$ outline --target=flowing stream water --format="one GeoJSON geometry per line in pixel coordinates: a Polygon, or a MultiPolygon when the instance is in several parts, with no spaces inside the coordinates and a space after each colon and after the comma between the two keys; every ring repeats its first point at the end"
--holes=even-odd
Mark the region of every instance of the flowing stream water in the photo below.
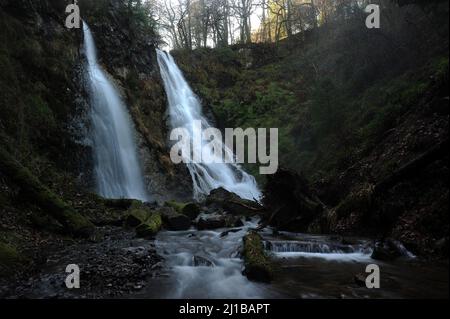
{"type": "Polygon", "coordinates": [[[204,140],[197,144],[193,137],[202,132],[197,132],[196,123],[201,123],[201,130],[212,127],[202,113],[201,105],[198,98],[193,92],[173,58],[169,53],[157,49],[157,57],[169,105],[168,111],[169,115],[171,128],[185,128],[190,134],[190,140],[183,145],[181,155],[185,161],[192,178],[193,184],[194,197],[198,199],[207,194],[212,190],[216,188],[222,187],[237,194],[242,198],[251,199],[258,199],[262,196],[253,176],[248,174],[235,163],[224,163],[224,158],[233,162],[234,154],[221,140],[204,140]],[[196,153],[208,157],[207,161],[191,161],[191,153],[196,153]],[[218,153],[212,151],[216,149],[222,150],[223,158],[219,158],[218,153]]]}
{"type": "Polygon", "coordinates": [[[92,135],[95,165],[94,170],[99,194],[108,198],[131,198],[143,200],[148,200],[148,195],[143,184],[143,175],[139,164],[136,145],[134,139],[134,128],[130,117],[117,89],[107,74],[98,63],[94,39],[88,25],[83,23],[85,53],[87,58],[87,80],[90,97],[91,107],[92,135]]]}
{"type": "Polygon", "coordinates": [[[155,243],[158,254],[163,257],[166,272],[161,276],[150,280],[146,289],[141,292],[138,297],[145,298],[445,298],[449,296],[448,283],[448,264],[431,263],[415,258],[408,254],[394,261],[383,261],[371,259],[373,240],[354,238],[343,239],[334,236],[281,232],[274,236],[272,229],[266,228],[260,233],[263,238],[266,251],[274,264],[274,280],[269,284],[251,282],[242,274],[243,262],[240,256],[243,236],[251,229],[257,228],[257,219],[244,222],[244,226],[232,229],[225,228],[212,230],[163,231],[158,234],[155,243]],[[368,289],[363,282],[358,284],[354,279],[358,273],[364,278],[368,275],[365,271],[368,264],[377,264],[380,268],[381,289],[368,289]]]}

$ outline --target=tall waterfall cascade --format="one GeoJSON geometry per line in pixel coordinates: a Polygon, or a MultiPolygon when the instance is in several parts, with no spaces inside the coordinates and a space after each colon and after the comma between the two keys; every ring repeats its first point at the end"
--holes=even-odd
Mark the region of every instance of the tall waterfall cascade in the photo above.
{"type": "MultiPolygon", "coordinates": [[[[166,93],[168,100],[168,110],[171,128],[183,128],[190,132],[191,139],[190,144],[186,149],[191,150],[200,154],[217,154],[211,151],[213,147],[219,147],[228,158],[234,158],[232,151],[221,141],[214,141],[215,145],[204,141],[201,143],[194,143],[192,139],[194,135],[194,122],[201,122],[202,130],[211,127],[206,118],[203,116],[201,104],[197,96],[193,92],[173,58],[169,53],[157,49],[157,54],[158,62],[166,93]]],[[[220,159],[208,161],[208,164],[185,160],[186,164],[193,181],[194,198],[198,199],[208,194],[211,190],[221,187],[246,199],[259,199],[261,194],[254,177],[245,172],[239,165],[234,162],[228,163],[220,163],[220,159]]],[[[185,157],[188,152],[182,149],[181,156],[185,157]]]]}
{"type": "Polygon", "coordinates": [[[142,200],[150,199],[144,187],[143,175],[139,164],[136,145],[134,139],[134,128],[129,113],[116,88],[105,71],[98,65],[95,43],[91,32],[87,24],[83,21],[84,43],[84,48],[87,60],[86,77],[91,107],[90,114],[92,126],[91,135],[94,154],[94,172],[97,184],[97,190],[99,194],[107,198],[132,198],[142,200]]]}

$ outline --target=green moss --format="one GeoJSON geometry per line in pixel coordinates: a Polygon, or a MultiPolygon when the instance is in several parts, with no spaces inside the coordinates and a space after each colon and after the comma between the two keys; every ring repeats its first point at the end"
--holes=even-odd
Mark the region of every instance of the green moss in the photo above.
{"type": "Polygon", "coordinates": [[[200,213],[200,209],[197,204],[191,202],[187,203],[183,203],[172,201],[167,201],[165,204],[166,206],[174,208],[178,213],[185,215],[192,219],[196,218],[199,214],[200,213]]]}
{"type": "Polygon", "coordinates": [[[162,222],[161,215],[157,213],[151,213],[144,222],[137,226],[135,230],[136,230],[136,235],[139,237],[151,237],[157,234],[157,232],[161,229],[162,225],[162,222]]]}
{"type": "Polygon", "coordinates": [[[255,232],[251,232],[245,236],[243,240],[243,255],[245,269],[244,274],[251,280],[267,282],[271,281],[273,274],[273,266],[271,262],[264,249],[261,236],[255,232]]]}
{"type": "Polygon", "coordinates": [[[131,207],[127,210],[127,216],[125,221],[127,226],[135,227],[136,235],[139,237],[151,237],[155,235],[161,229],[162,225],[162,219],[160,214],[149,209],[148,207],[144,206],[142,202],[133,200],[131,207]]]}
{"type": "Polygon", "coordinates": [[[126,223],[128,226],[135,227],[144,222],[150,217],[152,213],[149,209],[139,208],[130,208],[127,213],[126,223]]]}
{"type": "Polygon", "coordinates": [[[73,209],[58,196],[45,186],[25,167],[19,163],[4,149],[0,147],[0,168],[5,175],[14,183],[22,189],[22,193],[26,195],[28,200],[41,207],[43,211],[59,221],[69,233],[79,236],[88,236],[93,232],[94,228],[93,224],[73,209]]]}

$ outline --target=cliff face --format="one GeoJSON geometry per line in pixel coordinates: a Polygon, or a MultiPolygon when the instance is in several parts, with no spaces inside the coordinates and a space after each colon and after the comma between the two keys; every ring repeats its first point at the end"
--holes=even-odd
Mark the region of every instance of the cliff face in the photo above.
{"type": "Polygon", "coordinates": [[[0,80],[1,92],[0,129],[3,145],[20,161],[35,168],[38,174],[47,165],[53,165],[63,170],[77,174],[83,170],[82,165],[88,162],[89,153],[83,145],[76,142],[81,138],[82,132],[71,127],[77,117],[82,116],[83,90],[81,69],[82,59],[79,49],[80,35],[79,31],[69,31],[63,25],[66,1],[1,1],[0,60],[2,78],[0,80]],[[44,164],[45,160],[52,162],[44,164]]]}
{"type": "MultiPolygon", "coordinates": [[[[77,176],[80,184],[92,190],[94,186],[91,170],[93,166],[89,142],[85,143],[89,128],[88,110],[89,106],[84,88],[82,38],[82,29],[68,29],[64,27],[66,5],[71,1],[55,0],[34,2],[25,1],[2,1],[2,49],[1,53],[2,81],[2,93],[1,127],[2,135],[19,161],[30,159],[29,152],[35,152],[63,171],[77,176]]],[[[102,65],[113,77],[120,88],[134,122],[148,189],[158,201],[170,198],[189,198],[191,185],[189,176],[184,168],[173,166],[168,155],[167,142],[167,130],[164,117],[166,105],[165,94],[160,80],[155,50],[158,38],[152,27],[131,14],[124,1],[112,0],[103,2],[80,1],[81,16],[91,25],[102,65]]]]}
{"type": "Polygon", "coordinates": [[[99,55],[100,61],[108,72],[113,76],[117,84],[122,90],[137,131],[141,160],[143,164],[147,187],[157,200],[163,200],[171,198],[188,199],[192,196],[190,178],[185,167],[173,165],[169,157],[169,151],[167,147],[168,131],[166,124],[166,98],[159,73],[159,69],[156,58],[156,49],[158,38],[151,27],[131,16],[128,8],[124,5],[122,1],[113,0],[107,1],[106,7],[94,8],[87,4],[81,6],[82,12],[86,12],[85,19],[89,24],[94,34],[99,55]]]}

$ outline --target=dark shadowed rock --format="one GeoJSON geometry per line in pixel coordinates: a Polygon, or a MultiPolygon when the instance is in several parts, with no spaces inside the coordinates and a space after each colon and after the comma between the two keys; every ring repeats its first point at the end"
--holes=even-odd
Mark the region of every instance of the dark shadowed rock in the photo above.
{"type": "Polygon", "coordinates": [[[228,227],[242,227],[243,223],[241,217],[224,213],[216,213],[209,214],[202,214],[198,219],[197,223],[197,227],[199,230],[210,229],[214,229],[228,227]]]}
{"type": "Polygon", "coordinates": [[[234,229],[230,229],[221,233],[220,236],[220,237],[224,237],[228,235],[230,233],[234,233],[239,231],[243,228],[236,228],[234,229]]]}
{"type": "Polygon", "coordinates": [[[158,209],[159,214],[160,213],[165,226],[169,229],[172,230],[186,230],[190,228],[191,224],[191,220],[185,215],[181,214],[177,212],[171,207],[162,207],[158,209]]]}
{"type": "Polygon", "coordinates": [[[223,228],[227,226],[226,217],[223,215],[216,215],[214,216],[202,217],[198,220],[197,225],[197,229],[202,230],[215,229],[219,228],[223,228]]]}
{"type": "Polygon", "coordinates": [[[391,238],[386,238],[388,239],[376,241],[374,249],[371,258],[378,260],[388,261],[393,260],[399,257],[403,256],[407,256],[410,254],[400,242],[395,240],[391,238]]]}
{"type": "Polygon", "coordinates": [[[247,216],[251,216],[263,213],[263,208],[258,202],[240,198],[237,194],[228,191],[223,188],[219,188],[212,190],[205,200],[205,204],[209,207],[218,210],[225,211],[230,214],[236,215],[247,216]]]}
{"type": "Polygon", "coordinates": [[[201,256],[195,255],[194,257],[193,255],[192,262],[195,267],[201,266],[212,267],[214,267],[215,266],[213,262],[206,258],[201,256]]]}
{"type": "Polygon", "coordinates": [[[265,222],[281,230],[298,231],[306,231],[314,220],[318,225],[319,231],[323,229],[320,219],[324,211],[324,207],[311,190],[306,179],[295,172],[284,169],[280,169],[273,175],[268,175],[267,182],[264,191],[264,197],[263,202],[269,213],[266,215],[265,222]]]}
{"type": "Polygon", "coordinates": [[[183,203],[172,201],[167,201],[165,204],[166,206],[174,208],[178,213],[188,216],[190,219],[194,219],[200,214],[200,210],[199,206],[195,203],[189,202],[191,203],[183,203]]]}

